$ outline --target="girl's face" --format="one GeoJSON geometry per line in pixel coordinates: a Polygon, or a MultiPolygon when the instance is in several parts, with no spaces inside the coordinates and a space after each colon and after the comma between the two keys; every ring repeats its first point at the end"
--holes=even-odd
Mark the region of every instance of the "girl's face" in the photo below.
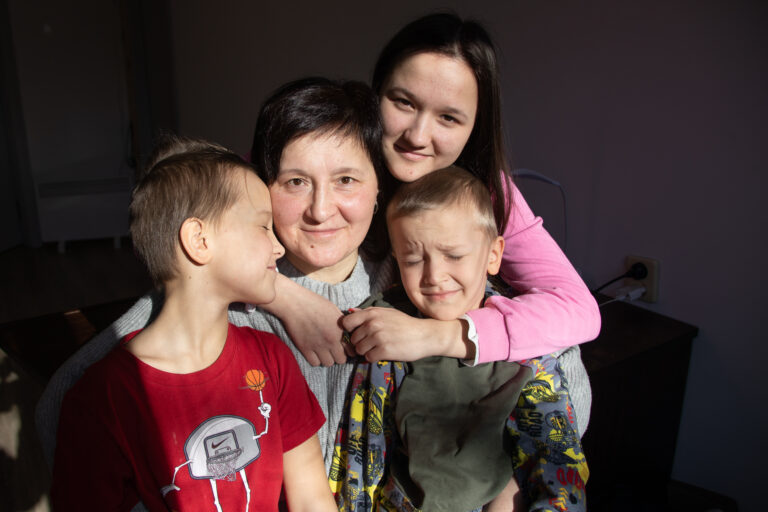
{"type": "Polygon", "coordinates": [[[463,60],[437,53],[419,53],[406,59],[397,66],[381,91],[381,111],[384,128],[383,148],[389,169],[393,176],[402,182],[411,182],[426,174],[453,164],[458,158],[469,138],[475,122],[478,100],[478,87],[472,70],[463,60]]]}
{"type": "Polygon", "coordinates": [[[275,231],[285,248],[288,260],[303,273],[319,281],[337,283],[347,279],[357,261],[358,249],[366,235],[372,220],[378,189],[378,183],[374,168],[364,148],[353,137],[310,133],[292,141],[284,148],[277,177],[269,188],[272,202],[275,231]]]}

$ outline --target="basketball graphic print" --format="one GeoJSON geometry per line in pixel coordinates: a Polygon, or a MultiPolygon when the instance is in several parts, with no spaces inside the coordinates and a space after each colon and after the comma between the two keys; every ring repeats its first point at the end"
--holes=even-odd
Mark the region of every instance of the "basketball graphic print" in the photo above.
{"type": "Polygon", "coordinates": [[[266,378],[262,371],[257,369],[251,369],[246,373],[245,378],[246,383],[248,388],[253,391],[261,391],[264,387],[266,383],[266,378]]]}

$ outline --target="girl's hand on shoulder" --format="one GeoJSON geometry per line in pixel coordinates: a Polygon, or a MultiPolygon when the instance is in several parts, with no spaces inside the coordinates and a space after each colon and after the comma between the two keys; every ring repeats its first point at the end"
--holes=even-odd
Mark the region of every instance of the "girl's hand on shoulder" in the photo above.
{"type": "Polygon", "coordinates": [[[435,355],[462,358],[474,358],[474,345],[467,340],[465,323],[459,320],[445,321],[412,317],[398,310],[390,308],[371,307],[363,310],[355,310],[341,320],[344,329],[351,332],[351,342],[356,352],[370,362],[383,360],[402,361],[412,361],[435,355]]]}
{"type": "Polygon", "coordinates": [[[276,283],[276,298],[271,304],[260,306],[281,319],[291,340],[312,366],[331,366],[336,363],[341,364],[346,362],[349,355],[354,355],[350,347],[348,355],[341,342],[343,333],[340,323],[342,314],[338,307],[325,298],[303,287],[283,276],[278,276],[276,283]]]}

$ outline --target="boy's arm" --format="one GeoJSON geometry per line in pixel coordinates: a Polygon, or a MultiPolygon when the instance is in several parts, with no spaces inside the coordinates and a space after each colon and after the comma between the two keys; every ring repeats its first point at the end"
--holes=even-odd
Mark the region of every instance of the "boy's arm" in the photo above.
{"type": "Polygon", "coordinates": [[[291,512],[316,512],[329,511],[336,512],[337,508],[327,480],[323,459],[317,435],[315,434],[299,445],[285,452],[283,456],[283,476],[287,502],[291,512]]]}

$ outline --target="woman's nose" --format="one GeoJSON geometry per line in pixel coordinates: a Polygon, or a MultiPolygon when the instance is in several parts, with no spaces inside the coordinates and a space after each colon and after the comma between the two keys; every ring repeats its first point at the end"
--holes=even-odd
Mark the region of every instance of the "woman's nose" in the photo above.
{"type": "Polygon", "coordinates": [[[413,118],[411,123],[405,130],[403,135],[406,141],[412,146],[418,148],[428,146],[431,135],[429,121],[426,115],[420,113],[413,118]]]}
{"type": "Polygon", "coordinates": [[[331,192],[324,186],[317,186],[313,191],[311,202],[307,211],[311,219],[317,223],[321,223],[327,220],[333,215],[335,207],[331,192]]]}

